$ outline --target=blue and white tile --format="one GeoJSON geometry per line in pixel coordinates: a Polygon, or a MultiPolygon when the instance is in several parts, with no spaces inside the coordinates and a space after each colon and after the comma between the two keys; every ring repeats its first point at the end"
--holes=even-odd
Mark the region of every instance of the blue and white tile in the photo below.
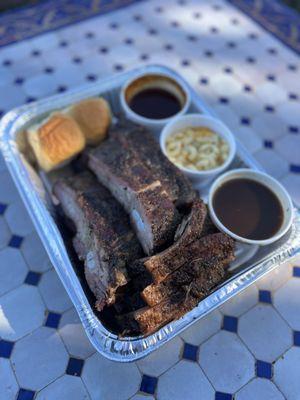
{"type": "Polygon", "coordinates": [[[256,285],[259,289],[264,290],[274,291],[278,289],[286,282],[292,277],[292,265],[289,263],[284,263],[267,274],[256,282],[256,285]]]}
{"type": "Polygon", "coordinates": [[[15,345],[14,351],[11,359],[14,370],[19,383],[22,387],[33,390],[40,390],[59,377],[65,372],[68,361],[68,354],[58,334],[55,330],[45,327],[41,327],[24,338],[18,341],[15,345]]]}
{"type": "Polygon", "coordinates": [[[6,96],[1,96],[0,99],[0,109],[6,111],[8,111],[13,108],[20,105],[24,104],[26,100],[26,96],[25,92],[21,89],[17,87],[10,84],[5,84],[1,86],[1,92],[6,94],[4,95],[6,96]]]}
{"type": "Polygon", "coordinates": [[[283,318],[286,320],[293,330],[300,331],[300,300],[299,296],[300,288],[300,279],[296,278],[292,278],[274,293],[274,306],[283,318]]]}
{"type": "Polygon", "coordinates": [[[11,236],[11,233],[7,224],[6,220],[1,216],[0,217],[0,249],[4,248],[8,243],[11,236]]]}
{"type": "Polygon", "coordinates": [[[13,341],[18,340],[43,324],[45,313],[45,307],[37,288],[27,285],[23,285],[15,289],[0,297],[0,335],[3,339],[13,341]]]}
{"type": "Polygon", "coordinates": [[[262,114],[264,115],[259,115],[255,116],[252,120],[252,128],[263,140],[267,140],[274,141],[279,138],[284,136],[287,131],[287,127],[285,123],[280,118],[276,118],[272,115],[262,114]]]}
{"type": "Polygon", "coordinates": [[[19,197],[19,196],[16,189],[11,177],[10,176],[7,170],[2,172],[0,172],[0,187],[6,189],[0,191],[0,203],[7,204],[11,203],[20,198],[19,197]]]}
{"type": "Polygon", "coordinates": [[[279,155],[273,150],[269,148],[264,148],[255,153],[255,157],[258,162],[263,165],[266,172],[276,178],[279,179],[286,175],[289,171],[289,165],[288,161],[279,155]]]}
{"type": "Polygon", "coordinates": [[[42,273],[49,270],[52,266],[48,256],[41,242],[41,241],[36,232],[32,232],[31,234],[27,235],[22,242],[21,251],[25,260],[28,265],[30,270],[42,273]]]}
{"type": "Polygon", "coordinates": [[[36,400],[56,400],[60,399],[85,400],[90,400],[90,397],[81,379],[80,378],[68,375],[64,375],[40,391],[36,397],[36,400]]]}
{"type": "MultiPolygon", "coordinates": [[[[56,81],[53,76],[41,74],[27,79],[24,84],[24,90],[27,96],[30,96],[35,98],[39,98],[51,95],[55,93],[56,91],[57,85],[56,81]]],[[[60,58],[60,62],[61,64],[61,60],[60,58]]],[[[53,64],[51,61],[51,65],[53,64]]]]}
{"type": "Polygon", "coordinates": [[[95,350],[86,335],[78,315],[75,309],[71,308],[62,315],[60,322],[59,329],[59,333],[70,355],[81,359],[85,359],[95,352],[95,350]]]}
{"type": "Polygon", "coordinates": [[[248,381],[254,377],[255,373],[255,365],[254,358],[247,348],[236,334],[222,330],[217,333],[207,341],[200,347],[199,362],[202,368],[212,384],[217,391],[228,393],[233,393],[245,385],[248,381]]]}
{"type": "Polygon", "coordinates": [[[134,396],[129,399],[131,400],[155,400],[155,398],[151,396],[147,395],[138,394],[134,395],[134,396]]]}
{"type": "Polygon", "coordinates": [[[28,268],[19,250],[12,248],[8,247],[0,251],[0,296],[8,292],[22,284],[28,272],[28,268]]]}
{"type": "Polygon", "coordinates": [[[5,212],[5,218],[10,229],[11,233],[21,236],[25,236],[33,231],[34,228],[30,218],[21,200],[19,200],[11,204],[10,204],[5,212]]]}
{"type": "Polygon", "coordinates": [[[285,90],[276,83],[275,83],[267,81],[261,85],[257,86],[255,90],[255,95],[265,103],[268,104],[275,105],[273,106],[278,105],[286,101],[288,97],[287,92],[286,90],[285,90]]]}
{"type": "Polygon", "coordinates": [[[300,146],[300,134],[299,136],[295,135],[286,135],[280,139],[275,142],[275,148],[278,153],[279,154],[291,164],[297,165],[300,166],[300,154],[299,150],[300,146]]]}
{"type": "Polygon", "coordinates": [[[278,389],[270,380],[260,378],[256,378],[247,384],[239,391],[235,395],[235,400],[247,400],[251,399],[264,400],[284,400],[284,396],[282,394],[278,389]]]}
{"type": "Polygon", "coordinates": [[[54,269],[52,269],[43,274],[40,282],[39,287],[42,297],[47,307],[50,311],[59,312],[63,312],[72,307],[72,304],[67,293],[64,288],[56,273],[54,269]]]}
{"type": "Polygon", "coordinates": [[[9,360],[2,358],[0,358],[0,400],[15,400],[19,387],[17,382],[9,360]]]}
{"type": "Polygon", "coordinates": [[[157,391],[158,398],[161,400],[180,400],[184,399],[195,400],[201,398],[208,400],[214,400],[214,391],[211,384],[197,363],[182,360],[160,377],[158,384],[157,391]]]}
{"type": "Polygon", "coordinates": [[[292,345],[292,332],[288,325],[274,309],[271,305],[267,305],[259,304],[239,318],[239,324],[238,333],[247,346],[257,359],[269,362],[272,362],[284,352],[292,345]],[[273,335],[275,331],[277,335],[273,335]]]}
{"type": "Polygon", "coordinates": [[[137,364],[142,373],[151,376],[157,377],[163,373],[179,361],[182,350],[183,344],[182,340],[180,338],[176,338],[171,341],[155,352],[151,354],[143,359],[138,361],[137,364]]]}
{"type": "Polygon", "coordinates": [[[299,126],[300,122],[299,109],[299,103],[297,102],[293,102],[285,101],[285,102],[277,106],[277,115],[288,124],[293,125],[299,126]]]}
{"type": "Polygon", "coordinates": [[[85,363],[81,377],[92,399],[93,400],[97,400],[101,398],[105,399],[108,398],[111,400],[125,400],[134,395],[139,389],[141,382],[141,375],[136,365],[133,363],[128,364],[116,363],[106,359],[97,352],[85,361],[85,363]]]}
{"type": "Polygon", "coordinates": [[[245,126],[241,126],[236,128],[233,132],[234,136],[247,147],[247,150],[252,154],[256,153],[258,151],[263,147],[263,143],[261,138],[256,132],[256,131],[251,128],[245,126]]]}
{"type": "Polygon", "coordinates": [[[243,314],[253,307],[258,303],[258,290],[255,285],[251,285],[251,286],[242,291],[238,296],[233,297],[222,305],[219,309],[225,315],[237,317],[241,316],[243,314]]]}
{"type": "Polygon", "coordinates": [[[281,183],[283,184],[290,194],[298,207],[300,207],[300,175],[298,174],[288,173],[285,177],[281,179],[281,183]]]}
{"type": "Polygon", "coordinates": [[[300,392],[299,367],[300,363],[300,347],[293,347],[279,358],[274,365],[274,382],[284,395],[287,400],[298,400],[300,392]]]}
{"type": "Polygon", "coordinates": [[[219,310],[215,310],[206,316],[194,324],[180,335],[185,342],[193,345],[198,346],[218,331],[220,330],[222,321],[222,316],[219,310]]]}

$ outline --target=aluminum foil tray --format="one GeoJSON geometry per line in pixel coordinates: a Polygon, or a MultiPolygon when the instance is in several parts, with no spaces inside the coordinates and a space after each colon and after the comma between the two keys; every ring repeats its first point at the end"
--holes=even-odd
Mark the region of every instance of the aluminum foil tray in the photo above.
{"type": "MultiPolygon", "coordinates": [[[[237,250],[237,261],[231,268],[231,277],[223,283],[211,294],[203,300],[191,311],[175,322],[170,323],[154,333],[146,337],[126,337],[120,338],[108,330],[101,322],[95,313],[73,264],[66,245],[53,213],[49,193],[45,179],[30,165],[29,156],[23,148],[22,134],[28,125],[41,119],[51,112],[88,97],[102,95],[110,102],[114,113],[120,112],[119,95],[120,88],[125,81],[142,72],[156,73],[163,73],[176,78],[186,84],[190,91],[192,100],[190,111],[213,115],[212,111],[186,82],[172,70],[161,66],[147,66],[123,73],[77,89],[66,94],[62,94],[14,109],[3,117],[0,125],[1,147],[7,166],[51,260],[80,317],[85,330],[90,340],[99,353],[112,360],[123,362],[135,361],[149,354],[190,326],[211,311],[250,285],[269,271],[300,252],[300,212],[296,210],[292,228],[280,241],[272,245],[259,248],[246,248],[237,250]]],[[[256,169],[262,169],[241,145],[237,143],[237,156],[230,168],[245,167],[256,169]]],[[[201,193],[204,198],[208,188],[201,188],[201,193]]]]}

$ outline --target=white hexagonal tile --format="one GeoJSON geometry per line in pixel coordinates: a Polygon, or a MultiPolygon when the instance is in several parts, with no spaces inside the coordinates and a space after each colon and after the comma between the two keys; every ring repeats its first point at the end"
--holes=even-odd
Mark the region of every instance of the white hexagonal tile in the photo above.
{"type": "Polygon", "coordinates": [[[60,399],[85,400],[89,400],[90,397],[81,379],[77,377],[65,375],[55,381],[39,392],[37,396],[36,395],[36,400],[56,400],[60,399]]]}
{"type": "Polygon", "coordinates": [[[273,270],[264,276],[256,282],[256,285],[259,289],[264,290],[274,291],[278,289],[280,287],[288,280],[292,277],[292,268],[290,264],[288,263],[284,263],[273,270]]]}
{"type": "Polygon", "coordinates": [[[287,92],[281,87],[276,83],[270,82],[266,82],[257,86],[255,92],[256,96],[258,96],[262,101],[266,103],[275,105],[280,103],[286,101],[287,97],[287,92]]]}
{"type": "Polygon", "coordinates": [[[274,306],[277,310],[282,316],[289,324],[294,330],[300,330],[300,278],[292,278],[279,289],[274,293],[274,306]]]}
{"type": "Polygon", "coordinates": [[[59,330],[60,335],[63,340],[68,351],[70,355],[84,359],[88,357],[95,352],[95,350],[86,335],[78,315],[75,309],[72,308],[63,314],[60,321],[59,330]]]}
{"type": "MultiPolygon", "coordinates": [[[[38,97],[42,97],[50,95],[54,93],[56,93],[55,92],[57,88],[57,84],[53,76],[41,74],[39,74],[31,77],[25,81],[24,85],[24,89],[25,93],[29,96],[38,97]]],[[[48,52],[47,56],[48,58],[49,54],[48,52]]],[[[59,58],[58,55],[57,53],[57,58],[59,58]]]]}
{"type": "Polygon", "coordinates": [[[116,400],[125,400],[134,395],[139,389],[141,382],[141,375],[137,367],[134,363],[126,364],[114,362],[106,359],[98,353],[96,353],[86,360],[81,376],[93,400],[105,399],[116,400]]]}
{"type": "Polygon", "coordinates": [[[232,77],[224,75],[225,74],[216,74],[210,81],[211,86],[214,91],[219,95],[228,96],[233,96],[237,94],[242,91],[242,87],[241,83],[232,77]]]}
{"type": "Polygon", "coordinates": [[[289,170],[289,165],[288,161],[281,156],[276,152],[274,150],[268,149],[261,149],[261,150],[255,153],[255,157],[258,162],[262,165],[267,173],[278,179],[279,178],[285,175],[289,170]]]}
{"type": "Polygon", "coordinates": [[[15,289],[4,295],[0,299],[0,335],[3,339],[15,341],[42,325],[45,315],[45,307],[37,288],[27,285],[23,285],[15,289]]]}
{"type": "Polygon", "coordinates": [[[14,202],[17,198],[18,200],[18,194],[14,184],[8,172],[6,171],[2,171],[4,172],[0,172],[0,187],[6,189],[0,191],[0,202],[6,204],[7,204],[14,202]]]}
{"type": "Polygon", "coordinates": [[[222,316],[218,310],[215,310],[194,324],[189,328],[181,334],[181,336],[185,342],[198,346],[214,334],[220,329],[222,321],[222,316]]]}
{"type": "Polygon", "coordinates": [[[283,119],[287,123],[291,125],[299,125],[300,121],[299,112],[299,103],[295,102],[284,101],[283,103],[279,105],[276,109],[276,111],[279,117],[283,119]]]}
{"type": "Polygon", "coordinates": [[[196,363],[182,360],[172,368],[162,375],[159,379],[157,388],[158,400],[180,400],[184,399],[195,400],[197,399],[214,400],[214,392],[213,388],[201,369],[196,363]]]}
{"type": "Polygon", "coordinates": [[[280,355],[290,347],[292,343],[292,334],[291,330],[287,324],[274,309],[272,306],[268,305],[259,304],[245,314],[240,318],[238,332],[240,336],[257,359],[272,362],[280,355]]]}
{"type": "Polygon", "coordinates": [[[45,273],[44,273],[40,282],[39,287],[40,291],[45,302],[49,310],[57,312],[63,312],[70,308],[71,308],[72,304],[66,291],[65,290],[54,269],[52,269],[45,273]]]}
{"type": "Polygon", "coordinates": [[[290,173],[281,179],[281,183],[283,184],[290,194],[298,207],[300,207],[300,176],[295,174],[290,173]]]}
{"type": "Polygon", "coordinates": [[[285,135],[284,137],[277,141],[276,140],[275,147],[276,151],[287,160],[291,163],[298,165],[300,165],[300,154],[299,150],[300,146],[300,137],[296,135],[285,135]]]}
{"type": "Polygon", "coordinates": [[[10,232],[7,224],[5,220],[1,215],[0,217],[0,249],[4,248],[8,243],[11,236],[11,232],[10,232]]]}
{"type": "Polygon", "coordinates": [[[18,381],[22,387],[34,390],[40,390],[60,376],[65,372],[69,357],[61,339],[55,330],[44,327],[40,327],[29,335],[18,341],[15,345],[11,359],[18,381]]]}
{"type": "Polygon", "coordinates": [[[220,307],[221,312],[226,315],[238,317],[256,305],[258,301],[258,288],[253,285],[247,288],[240,293],[229,300],[220,307]]]}
{"type": "Polygon", "coordinates": [[[298,400],[300,396],[300,381],[299,376],[300,354],[300,347],[293,347],[284,354],[284,355],[277,360],[274,366],[274,375],[273,379],[275,383],[285,396],[286,400],[298,400]]]}
{"type": "Polygon", "coordinates": [[[233,133],[246,147],[249,152],[253,154],[254,153],[258,151],[263,148],[262,140],[256,132],[252,129],[248,127],[242,126],[240,126],[235,129],[233,133]]]}
{"type": "Polygon", "coordinates": [[[22,256],[20,251],[16,249],[8,247],[0,251],[0,296],[9,291],[15,288],[21,284],[24,280],[28,272],[28,268],[22,256]]]}
{"type": "Polygon", "coordinates": [[[15,234],[22,236],[25,236],[34,230],[33,225],[27,212],[23,204],[19,201],[15,202],[9,206],[5,213],[5,218],[11,231],[15,234]]]}
{"type": "Polygon", "coordinates": [[[147,395],[137,394],[138,395],[134,395],[130,400],[155,400],[155,398],[151,396],[147,395]]]}
{"type": "Polygon", "coordinates": [[[246,347],[241,341],[236,334],[225,331],[220,331],[212,337],[200,347],[199,360],[200,365],[217,391],[233,393],[236,391],[249,381],[255,374],[255,363],[253,357],[246,347]]]}
{"type": "Polygon", "coordinates": [[[260,400],[258,399],[265,400],[285,400],[282,394],[274,384],[270,380],[260,378],[256,378],[244,386],[235,396],[235,400],[244,400],[255,399],[260,400]]]}
{"type": "Polygon", "coordinates": [[[183,343],[180,338],[176,338],[166,344],[161,348],[141,360],[138,361],[137,364],[142,372],[147,375],[154,376],[159,376],[168,369],[179,361],[180,356],[183,343]]]}
{"type": "Polygon", "coordinates": [[[277,118],[272,115],[265,114],[259,114],[252,119],[252,125],[251,123],[252,128],[262,139],[269,140],[274,140],[278,138],[282,137],[286,134],[287,128],[285,123],[281,119],[277,118]]]}
{"type": "Polygon", "coordinates": [[[15,400],[19,387],[17,383],[16,379],[11,367],[10,362],[9,360],[2,358],[0,358],[0,400],[15,400]]]}
{"type": "Polygon", "coordinates": [[[26,236],[23,240],[21,250],[25,259],[31,270],[38,272],[44,272],[50,269],[52,265],[46,252],[36,232],[32,232],[31,234],[26,236]]]}

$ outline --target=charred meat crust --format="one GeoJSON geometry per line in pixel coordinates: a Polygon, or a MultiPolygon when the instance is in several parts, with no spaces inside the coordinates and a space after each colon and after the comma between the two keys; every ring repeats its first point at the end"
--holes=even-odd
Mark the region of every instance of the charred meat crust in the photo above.
{"type": "Polygon", "coordinates": [[[116,290],[128,282],[128,276],[126,268],[126,264],[143,254],[141,247],[130,225],[128,217],[122,208],[107,189],[98,183],[91,173],[85,172],[74,177],[60,180],[54,185],[53,192],[59,200],[65,214],[69,218],[74,222],[76,229],[76,234],[73,240],[74,247],[80,259],[84,261],[86,281],[96,298],[96,309],[101,310],[104,305],[114,303],[116,290]]]}
{"type": "Polygon", "coordinates": [[[141,294],[142,298],[148,305],[152,307],[158,304],[167,297],[171,296],[174,292],[182,290],[182,287],[187,285],[196,280],[202,280],[203,284],[206,276],[205,269],[209,268],[213,269],[215,264],[219,262],[226,264],[234,260],[233,245],[233,241],[228,236],[221,234],[213,234],[206,237],[204,242],[203,238],[193,243],[199,247],[199,252],[191,262],[188,262],[171,274],[163,281],[157,284],[153,283],[144,289],[141,294]]]}
{"type": "MultiPolygon", "coordinates": [[[[152,254],[160,250],[170,244],[173,240],[176,228],[179,223],[181,218],[179,213],[174,204],[169,185],[165,184],[164,179],[158,179],[158,173],[152,172],[157,170],[157,165],[150,164],[148,165],[135,147],[127,147],[123,144],[123,140],[115,139],[123,134],[123,130],[118,135],[116,127],[114,133],[100,146],[94,150],[90,151],[88,157],[88,165],[96,175],[99,181],[110,190],[113,195],[123,206],[130,215],[132,223],[146,254],[152,254]]],[[[151,134],[145,131],[143,138],[147,138],[151,134]]],[[[138,129],[134,124],[134,129],[138,129]]]]}

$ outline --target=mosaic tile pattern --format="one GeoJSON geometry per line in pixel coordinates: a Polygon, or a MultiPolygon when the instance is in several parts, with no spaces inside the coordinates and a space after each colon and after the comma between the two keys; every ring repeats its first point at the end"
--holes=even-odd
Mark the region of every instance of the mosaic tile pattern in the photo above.
{"type": "MultiPolygon", "coordinates": [[[[6,400],[99,399],[157,399],[161,400],[204,399],[228,400],[233,399],[297,399],[300,395],[299,373],[300,357],[300,259],[280,267],[203,319],[162,348],[145,359],[129,365],[109,362],[94,351],[26,213],[4,164],[0,156],[0,399],[6,400]]],[[[300,95],[299,58],[235,8],[220,0],[183,1],[167,0],[163,3],[154,0],[143,3],[26,41],[0,49],[0,91],[6,95],[0,97],[0,114],[4,113],[12,107],[59,92],[63,92],[84,83],[93,82],[104,76],[149,62],[166,64],[182,73],[268,171],[283,182],[300,205],[300,130],[299,101],[300,95]]]]}

